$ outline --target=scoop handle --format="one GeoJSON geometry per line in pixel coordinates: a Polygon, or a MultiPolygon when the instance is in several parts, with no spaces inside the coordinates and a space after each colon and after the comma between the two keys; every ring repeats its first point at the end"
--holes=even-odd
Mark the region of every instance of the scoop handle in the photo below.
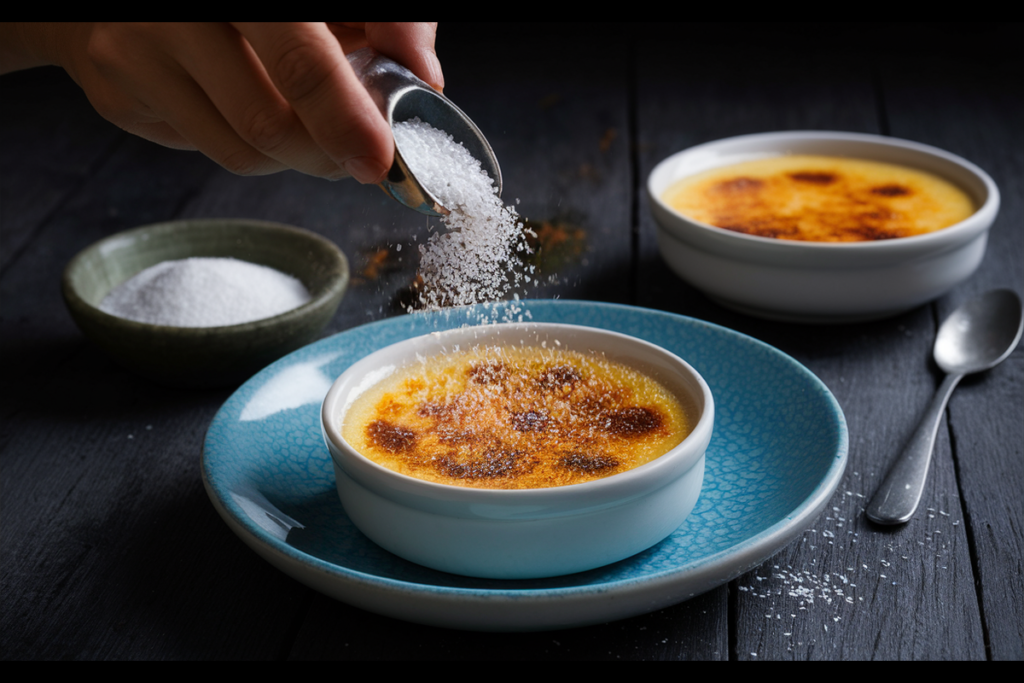
{"type": "Polygon", "coordinates": [[[881,485],[876,492],[866,512],[868,518],[879,524],[892,525],[905,523],[910,519],[918,507],[926,481],[937,431],[950,396],[964,374],[948,374],[936,392],[929,407],[908,444],[892,466],[881,485]]]}

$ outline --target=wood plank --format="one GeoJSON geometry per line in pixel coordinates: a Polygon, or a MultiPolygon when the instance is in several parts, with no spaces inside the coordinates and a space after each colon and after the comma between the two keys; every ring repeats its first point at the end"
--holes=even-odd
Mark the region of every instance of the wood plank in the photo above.
{"type": "Polygon", "coordinates": [[[308,620],[299,632],[289,657],[298,660],[322,659],[519,661],[540,659],[573,661],[584,660],[725,660],[728,655],[726,642],[715,635],[727,631],[727,612],[719,594],[710,593],[679,605],[643,616],[584,628],[533,633],[480,633],[424,627],[379,616],[321,597],[315,599],[308,620]]]}
{"type": "MultiPolygon", "coordinates": [[[[35,373],[76,353],[86,342],[75,327],[63,303],[60,284],[64,267],[80,251],[99,239],[122,230],[173,218],[180,207],[214,169],[213,163],[198,154],[170,150],[132,136],[125,136],[107,161],[101,165],[81,187],[75,189],[53,214],[35,230],[34,242],[38,247],[27,250],[8,266],[0,280],[0,296],[4,301],[2,349],[4,354],[20,360],[9,369],[10,381],[30,383],[35,373]]],[[[4,411],[13,403],[3,400],[4,411]]]]}
{"type": "MultiPolygon", "coordinates": [[[[934,530],[932,520],[919,519],[893,534],[881,535],[863,519],[863,509],[895,449],[913,429],[892,405],[924,405],[935,382],[926,364],[934,316],[925,308],[889,321],[854,327],[811,327],[757,321],[722,309],[671,275],[658,260],[652,220],[645,205],[640,220],[641,272],[649,274],[639,303],[701,317],[765,340],[803,362],[829,386],[846,412],[851,438],[849,468],[827,512],[803,538],[734,583],[736,639],[731,656],[740,659],[921,658],[976,658],[983,655],[975,601],[970,591],[971,575],[963,526],[934,530]],[[937,637],[924,628],[948,618],[948,611],[976,616],[964,633],[954,626],[937,637]],[[957,539],[938,550],[941,560],[927,550],[937,530],[957,539]],[[939,589],[928,597],[919,594],[917,582],[925,578],[939,589]],[[958,558],[953,572],[947,570],[951,554],[958,558]],[[958,605],[949,607],[949,594],[958,605]]],[[[643,176],[663,157],[693,144],[736,134],[794,128],[812,128],[881,132],[869,60],[824,38],[800,43],[802,49],[791,49],[793,31],[783,31],[771,40],[746,41],[747,50],[715,51],[698,40],[686,69],[672,73],[669,47],[651,46],[639,94],[643,176]]],[[[956,489],[947,443],[931,485],[948,495],[956,489]]],[[[945,504],[954,511],[946,526],[961,520],[955,494],[945,504]]]]}
{"type": "MultiPolygon", "coordinates": [[[[883,75],[892,134],[939,146],[978,164],[991,175],[1003,195],[999,214],[991,230],[988,250],[979,271],[969,280],[936,302],[937,320],[944,320],[958,304],[989,289],[1007,288],[1024,293],[1024,147],[1024,71],[1018,58],[1006,50],[1012,33],[1006,28],[983,30],[976,28],[967,37],[971,49],[943,55],[906,55],[883,75]]],[[[1024,591],[1021,562],[1024,545],[1024,513],[1019,502],[1024,485],[1022,406],[1024,402],[1024,349],[1018,348],[1008,362],[992,371],[966,380],[952,397],[943,428],[950,436],[984,622],[987,656],[999,660],[1020,660],[1024,655],[1024,591]]]]}
{"type": "MultiPolygon", "coordinates": [[[[308,591],[257,560],[221,523],[202,490],[198,459],[205,429],[229,391],[193,392],[164,389],[122,371],[84,340],[71,321],[61,300],[59,284],[64,265],[76,252],[103,236],[134,226],[173,218],[218,168],[199,154],[169,150],[126,135],[114,152],[41,223],[29,247],[8,265],[0,280],[4,311],[0,329],[5,369],[0,446],[5,458],[0,536],[4,609],[0,611],[0,649],[9,656],[26,658],[155,659],[227,656],[258,658],[278,654],[284,633],[270,627],[293,619],[308,591]],[[276,596],[271,606],[255,599],[236,605],[238,594],[223,587],[241,584],[243,594],[276,596]]],[[[82,131],[74,129],[54,134],[68,136],[55,145],[73,147],[82,131]]]]}

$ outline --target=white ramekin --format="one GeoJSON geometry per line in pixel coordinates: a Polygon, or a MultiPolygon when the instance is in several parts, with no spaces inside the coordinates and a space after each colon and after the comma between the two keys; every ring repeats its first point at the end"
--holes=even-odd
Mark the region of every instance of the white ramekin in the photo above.
{"type": "Polygon", "coordinates": [[[677,275],[724,305],[758,317],[803,322],[852,322],[894,315],[934,299],[969,277],[978,267],[984,255],[989,230],[998,212],[1000,196],[996,185],[985,172],[967,160],[937,148],[905,140],[865,134],[816,131],[791,131],[740,136],[707,143],[674,154],[655,166],[648,179],[650,206],[658,227],[657,239],[663,258],[677,275]],[[680,179],[719,166],[786,154],[824,155],[867,159],[903,165],[934,173],[964,189],[979,207],[975,213],[956,225],[923,235],[872,242],[822,243],[772,239],[727,230],[689,219],[662,201],[663,191],[680,179]]]}
{"type": "Polygon", "coordinates": [[[413,338],[382,349],[356,362],[336,380],[321,406],[321,425],[334,465],[339,496],[352,522],[373,541],[402,558],[443,571],[478,577],[515,579],[562,575],[602,566],[631,556],[663,540],[682,523],[696,503],[703,479],[704,455],[712,433],[714,405],[708,385],[692,367],[672,353],[639,339],[607,330],[560,324],[502,324],[458,329],[413,338]],[[640,467],[591,482],[568,486],[522,490],[492,490],[435,484],[397,473],[374,463],[357,452],[342,438],[341,427],[345,413],[355,398],[388,375],[416,359],[478,344],[554,344],[557,339],[563,349],[599,353],[649,374],[673,392],[696,405],[700,415],[691,434],[671,451],[640,467]]]}

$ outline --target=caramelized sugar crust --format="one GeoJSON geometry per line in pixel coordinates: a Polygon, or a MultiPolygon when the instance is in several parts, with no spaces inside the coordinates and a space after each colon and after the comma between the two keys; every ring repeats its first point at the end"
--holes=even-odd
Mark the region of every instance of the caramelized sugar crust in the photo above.
{"type": "Polygon", "coordinates": [[[399,372],[359,398],[345,418],[341,429],[346,440],[361,454],[390,469],[433,482],[483,488],[539,488],[581,483],[637,467],[671,450],[693,429],[695,409],[684,405],[657,381],[628,367],[595,356],[543,348],[491,347],[439,356],[399,372]]]}
{"type": "Polygon", "coordinates": [[[751,161],[715,169],[683,179],[668,189],[663,197],[668,204],[685,215],[702,222],[741,233],[788,240],[843,242],[882,240],[917,235],[948,227],[965,219],[977,210],[973,202],[960,188],[932,174],[898,165],[856,159],[803,155],[794,155],[751,161]]]}

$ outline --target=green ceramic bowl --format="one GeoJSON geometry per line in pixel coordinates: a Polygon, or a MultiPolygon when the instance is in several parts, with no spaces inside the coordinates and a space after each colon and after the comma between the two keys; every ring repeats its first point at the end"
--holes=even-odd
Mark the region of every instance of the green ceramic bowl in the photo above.
{"type": "Polygon", "coordinates": [[[337,309],[349,281],[349,269],[346,257],[332,242],[314,233],[287,225],[244,219],[173,220],[116,234],[98,242],[76,255],[65,269],[62,282],[63,296],[74,320],[84,334],[125,368],[163,384],[182,387],[228,386],[244,380],[274,360],[316,339],[337,309]],[[113,288],[145,269],[163,261],[195,257],[231,257],[274,268],[300,279],[313,297],[310,302],[274,317],[236,325],[201,328],[170,327],[136,322],[105,313],[97,307],[113,288]]]}

